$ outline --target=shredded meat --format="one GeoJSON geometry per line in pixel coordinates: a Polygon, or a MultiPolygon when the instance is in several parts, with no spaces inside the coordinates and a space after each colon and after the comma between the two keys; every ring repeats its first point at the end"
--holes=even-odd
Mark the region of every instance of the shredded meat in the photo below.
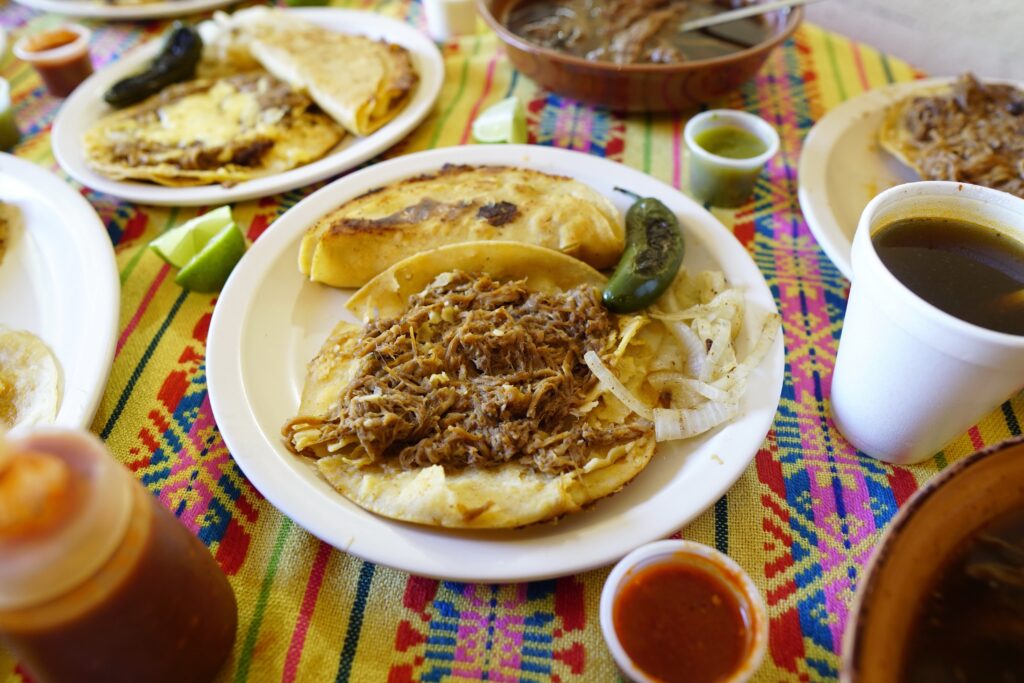
{"type": "Polygon", "coordinates": [[[514,32],[537,44],[593,60],[609,61],[620,64],[637,63],[677,63],[686,61],[686,56],[676,43],[676,27],[685,20],[732,8],[736,3],[732,0],[557,0],[550,2],[538,1],[517,3],[509,13],[507,23],[514,32]]]}
{"type": "Polygon", "coordinates": [[[1010,85],[983,85],[969,73],[958,78],[950,95],[914,98],[904,113],[903,123],[910,135],[909,155],[924,179],[945,180],[982,185],[1001,190],[1024,198],[1024,92],[1010,85]]]}
{"type": "MultiPolygon", "coordinates": [[[[446,468],[487,467],[516,461],[546,473],[561,473],[580,467],[592,457],[594,448],[630,442],[650,431],[650,424],[641,420],[597,427],[580,417],[582,400],[597,382],[581,358],[588,350],[603,351],[614,343],[616,328],[595,287],[581,286],[561,294],[541,294],[527,289],[524,281],[502,283],[457,271],[443,276],[411,300],[409,310],[400,318],[374,321],[366,325],[358,343],[356,378],[342,391],[340,414],[320,423],[321,438],[357,440],[372,461],[393,460],[405,469],[440,464],[446,468]]],[[[315,421],[299,417],[307,426],[315,421]]]]}

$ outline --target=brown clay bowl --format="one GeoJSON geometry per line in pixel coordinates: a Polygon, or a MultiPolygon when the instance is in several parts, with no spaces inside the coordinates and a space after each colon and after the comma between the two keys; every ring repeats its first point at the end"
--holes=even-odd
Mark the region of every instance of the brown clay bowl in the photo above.
{"type": "Polygon", "coordinates": [[[870,561],[865,579],[859,587],[845,632],[840,679],[841,683],[899,683],[904,656],[915,617],[928,589],[947,560],[962,542],[990,521],[1011,510],[1024,508],[1024,438],[1019,438],[960,460],[928,482],[898,513],[870,561]]]}
{"type": "Polygon", "coordinates": [[[764,14],[765,20],[773,29],[771,38],[749,48],[723,57],[672,64],[620,64],[588,60],[535,45],[509,31],[503,23],[512,7],[522,0],[477,0],[480,13],[506,46],[509,58],[516,68],[545,89],[583,102],[621,111],[677,111],[689,109],[724,96],[755,75],[775,47],[793,34],[805,14],[802,7],[790,11],[778,10],[764,14]]]}

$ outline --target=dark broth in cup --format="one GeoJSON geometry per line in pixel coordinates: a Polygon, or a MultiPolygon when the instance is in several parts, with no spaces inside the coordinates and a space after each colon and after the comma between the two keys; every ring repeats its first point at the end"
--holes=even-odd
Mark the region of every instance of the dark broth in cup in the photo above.
{"type": "Polygon", "coordinates": [[[882,227],[872,237],[874,247],[885,267],[915,294],[936,307],[966,322],[1004,333],[1024,335],[1024,243],[992,228],[953,218],[929,217],[899,220],[882,227]]]}

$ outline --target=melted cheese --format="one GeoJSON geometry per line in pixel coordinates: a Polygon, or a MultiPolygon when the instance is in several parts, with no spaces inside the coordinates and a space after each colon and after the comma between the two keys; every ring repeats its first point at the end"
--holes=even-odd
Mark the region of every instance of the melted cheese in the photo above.
{"type": "Polygon", "coordinates": [[[263,120],[258,102],[252,93],[237,92],[228,82],[221,81],[205,92],[185,97],[159,110],[160,126],[148,129],[145,136],[148,140],[165,144],[176,145],[186,141],[196,141],[211,146],[224,145],[238,138],[241,134],[251,132],[259,128],[263,120]]]}

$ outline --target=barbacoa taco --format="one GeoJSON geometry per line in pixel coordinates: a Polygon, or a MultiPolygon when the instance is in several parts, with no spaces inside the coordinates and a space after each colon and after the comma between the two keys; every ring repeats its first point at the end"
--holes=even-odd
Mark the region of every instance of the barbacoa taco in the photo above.
{"type": "Polygon", "coordinates": [[[347,305],[365,324],[340,323],[310,364],[298,416],[286,423],[282,433],[293,452],[316,459],[318,470],[338,491],[357,504],[380,515],[421,524],[461,528],[515,528],[567,514],[620,489],[644,468],[655,450],[653,423],[628,408],[600,385],[583,356],[594,351],[634,394],[656,405],[657,393],[642,384],[649,344],[635,334],[643,325],[643,316],[614,316],[602,306],[599,293],[605,278],[585,263],[550,249],[512,242],[474,242],[440,248],[405,259],[377,276],[354,294],[347,305]]]}

